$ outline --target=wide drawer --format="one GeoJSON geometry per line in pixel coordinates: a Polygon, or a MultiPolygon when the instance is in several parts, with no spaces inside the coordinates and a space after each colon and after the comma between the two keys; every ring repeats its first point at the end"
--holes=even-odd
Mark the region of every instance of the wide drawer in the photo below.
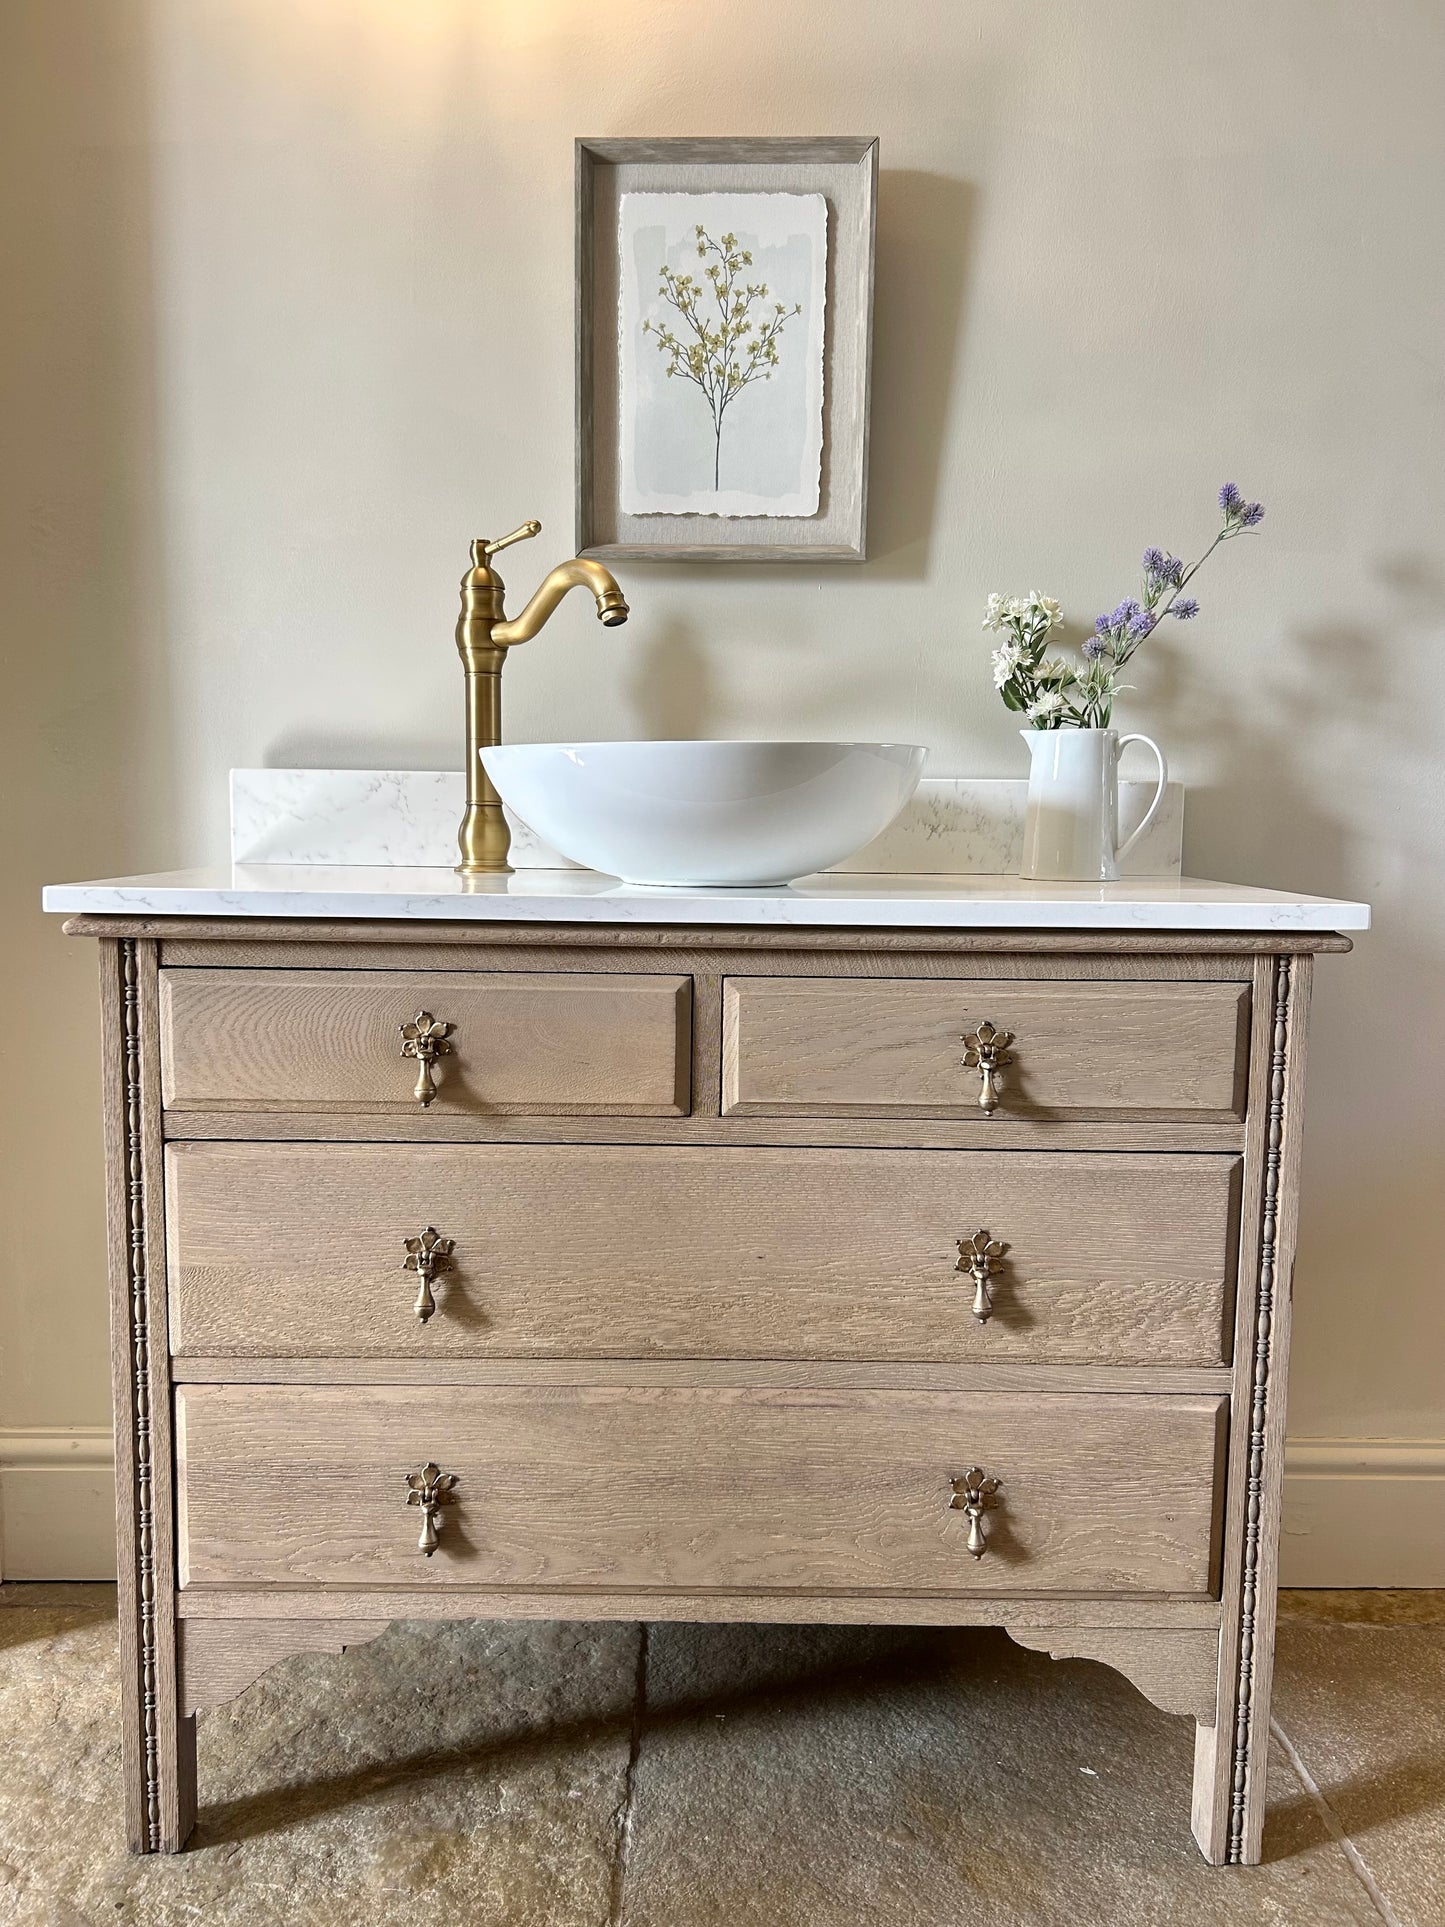
{"type": "Polygon", "coordinates": [[[171,1109],[460,1114],[675,1115],[689,1108],[690,978],[676,976],[611,974],[169,969],[159,974],[163,1101],[171,1109]],[[424,1011],[449,1029],[431,1071],[437,1093],[427,1108],[415,1093],[421,1067],[403,1054],[403,1027],[424,1011]]]}
{"type": "Polygon", "coordinates": [[[295,1388],[198,1385],[176,1391],[180,1579],[183,1585],[457,1585],[517,1589],[959,1592],[1212,1595],[1225,1400],[1200,1398],[678,1389],[476,1387],[436,1393],[383,1387],[295,1388]],[[431,1462],[458,1480],[452,1502],[438,1512],[440,1546],[431,1558],[418,1550],[420,1510],[407,1507],[407,1477],[431,1462]],[[971,1557],[955,1485],[976,1465],[1001,1482],[983,1557],[971,1557]]]}
{"type": "Polygon", "coordinates": [[[167,1148],[171,1345],[176,1355],[456,1357],[477,1356],[749,1357],[951,1361],[1021,1359],[1209,1366],[1227,1358],[1237,1236],[1239,1161],[1231,1156],[595,1146],[187,1144],[167,1148]],[[436,1309],[424,1324],[412,1309],[422,1280],[404,1269],[406,1242],[431,1226],[455,1248],[431,1289],[436,1309]],[[987,1320],[974,1317],[975,1286],[959,1248],[982,1228],[999,1244],[987,1320]]]}
{"type": "Polygon", "coordinates": [[[1028,1118],[1151,1116],[1199,1121],[1237,1118],[1244,1106],[1249,998],[1245,985],[1227,982],[843,980],[757,977],[729,979],[725,988],[723,1109],[736,1114],[791,1116],[851,1115],[982,1116],[983,1075],[974,1058],[980,1026],[1013,1033],[994,1081],[998,1115],[1028,1118]]]}

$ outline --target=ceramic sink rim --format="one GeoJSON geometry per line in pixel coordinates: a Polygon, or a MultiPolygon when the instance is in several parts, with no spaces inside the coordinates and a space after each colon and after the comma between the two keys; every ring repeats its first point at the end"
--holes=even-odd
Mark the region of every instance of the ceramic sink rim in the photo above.
{"type": "Polygon", "coordinates": [[[481,750],[483,765],[507,806],[559,853],[601,874],[648,887],[736,889],[789,883],[843,861],[887,828],[911,798],[923,773],[927,747],[915,744],[755,739],[671,739],[654,741],[574,741],[507,745],[481,750]]]}

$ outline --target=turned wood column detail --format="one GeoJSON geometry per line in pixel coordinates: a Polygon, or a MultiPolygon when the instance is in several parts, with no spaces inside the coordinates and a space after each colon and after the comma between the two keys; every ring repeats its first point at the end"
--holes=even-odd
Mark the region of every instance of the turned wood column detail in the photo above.
{"type": "Polygon", "coordinates": [[[123,1130],[121,1160],[126,1203],[129,1330],[127,1351],[131,1362],[133,1466],[134,1578],[144,1809],[145,1845],[152,1851],[160,1846],[159,1748],[157,1730],[157,1683],[154,1470],[152,1414],[153,1396],[147,1281],[146,1206],[142,1143],[139,993],[136,944],[127,940],[120,945],[123,1056],[123,1130]]]}
{"type": "Polygon", "coordinates": [[[194,1720],[181,1715],[177,1700],[171,1422],[160,1201],[159,1073],[154,1022],[156,946],[126,937],[102,947],[102,1012],[105,1043],[104,1095],[108,1156],[108,1213],[112,1284],[112,1371],[116,1409],[117,1567],[127,1834],[134,1851],[172,1851],[183,1843],[194,1819],[194,1720]]]}
{"type": "Polygon", "coordinates": [[[1271,1587],[1270,1634],[1272,1642],[1276,1520],[1270,1523],[1271,1536],[1266,1540],[1264,1515],[1272,1374],[1280,1268],[1280,1221],[1282,1156],[1287,1124],[1286,1075],[1289,1064],[1293,959],[1282,955],[1275,959],[1273,1017],[1263,1180],[1263,1202],[1250,1405],[1237,1690],[1230,1801],[1228,1861],[1237,1864],[1245,1859],[1255,1750],[1267,1748],[1268,1682],[1266,1678],[1262,1717],[1256,1718],[1257,1645],[1262,1585],[1271,1587]]]}

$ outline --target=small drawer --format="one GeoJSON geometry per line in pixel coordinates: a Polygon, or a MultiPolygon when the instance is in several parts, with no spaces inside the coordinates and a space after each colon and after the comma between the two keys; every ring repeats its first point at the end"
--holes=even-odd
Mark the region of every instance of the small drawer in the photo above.
{"type": "Polygon", "coordinates": [[[1211,1398],[683,1388],[668,1389],[489,1386],[430,1391],[389,1387],[300,1388],[197,1385],[176,1390],[180,1583],[191,1586],[407,1585],[512,1590],[936,1594],[1148,1594],[1204,1599],[1216,1591],[1216,1527],[1227,1401],[1211,1398]],[[974,1466],[1000,1485],[981,1521],[982,1557],[970,1554],[967,1476],[974,1466]],[[420,1489],[428,1464],[457,1481],[430,1517],[420,1489]],[[431,1557],[418,1544],[430,1523],[438,1539],[431,1557]]]}
{"type": "Polygon", "coordinates": [[[725,987],[723,1109],[731,1114],[765,1116],[871,1115],[1043,1119],[1155,1117],[1162,1120],[1221,1121],[1242,1117],[1245,1099],[1249,996],[1244,984],[1224,982],[847,980],[755,977],[729,979],[725,987]],[[990,1033],[1012,1033],[994,1044],[996,1071],[978,1060],[990,1033]]]}
{"type": "Polygon", "coordinates": [[[187,969],[160,972],[160,1017],[163,1101],[170,1110],[458,1115],[677,1115],[689,1109],[691,979],[662,975],[187,969]],[[435,1020],[436,1055],[404,1055],[405,1032],[423,1012],[435,1020]]]}
{"type": "Polygon", "coordinates": [[[1238,1239],[1239,1160],[1233,1156],[731,1147],[184,1143],[166,1149],[171,1348],[177,1356],[306,1357],[822,1358],[906,1362],[1025,1361],[1209,1367],[1227,1359],[1238,1239]],[[445,1244],[430,1255],[407,1247],[430,1228],[445,1244]]]}

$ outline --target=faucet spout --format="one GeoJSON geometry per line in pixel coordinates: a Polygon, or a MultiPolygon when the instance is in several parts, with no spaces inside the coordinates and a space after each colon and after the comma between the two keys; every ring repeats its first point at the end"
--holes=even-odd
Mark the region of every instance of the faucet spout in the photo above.
{"type": "Polygon", "coordinates": [[[594,561],[574,557],[552,569],[517,618],[495,623],[490,634],[493,644],[503,649],[527,641],[534,637],[548,621],[567,592],[574,587],[587,587],[594,596],[599,620],[606,626],[618,626],[628,619],[629,607],[617,582],[606,569],[594,561]]]}

